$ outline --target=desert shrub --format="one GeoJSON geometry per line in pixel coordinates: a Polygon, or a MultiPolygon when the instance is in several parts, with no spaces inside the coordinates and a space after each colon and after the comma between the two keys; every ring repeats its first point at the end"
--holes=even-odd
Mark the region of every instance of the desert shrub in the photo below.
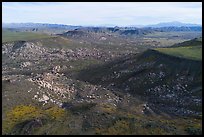
{"type": "Polygon", "coordinates": [[[59,119],[64,117],[65,115],[65,110],[61,108],[55,107],[51,107],[53,108],[50,108],[45,111],[47,115],[49,115],[52,119],[56,119],[59,120],[59,119]]]}
{"type": "Polygon", "coordinates": [[[21,122],[24,121],[28,120],[33,119],[44,116],[43,111],[33,106],[28,106],[20,105],[15,107],[10,111],[6,113],[6,118],[3,122],[3,128],[2,130],[6,132],[9,132],[16,124],[21,122]]]}
{"type": "Polygon", "coordinates": [[[157,128],[158,126],[159,125],[155,122],[151,121],[146,123],[142,126],[145,128],[157,128]]]}
{"type": "Polygon", "coordinates": [[[106,104],[101,104],[99,107],[103,112],[110,113],[110,114],[116,112],[116,107],[112,106],[114,105],[106,104]]]}
{"type": "Polygon", "coordinates": [[[43,124],[47,122],[47,120],[42,118],[38,118],[36,119],[32,119],[24,121],[20,123],[16,124],[10,133],[12,135],[28,135],[32,134],[35,130],[36,129],[43,126],[43,124]]]}
{"type": "Polygon", "coordinates": [[[86,130],[92,127],[91,123],[87,120],[84,120],[82,124],[83,130],[86,130]]]}
{"type": "Polygon", "coordinates": [[[130,122],[124,119],[120,119],[122,120],[118,120],[113,123],[113,125],[109,126],[110,127],[104,129],[102,128],[96,128],[95,131],[96,134],[100,134],[111,135],[127,135],[132,133],[131,125],[130,122]]]}
{"type": "Polygon", "coordinates": [[[192,127],[187,127],[185,130],[188,134],[193,135],[201,135],[202,133],[202,129],[200,128],[194,127],[190,126],[192,127]]]}
{"type": "Polygon", "coordinates": [[[84,104],[79,104],[75,106],[72,106],[70,109],[71,112],[75,114],[82,113],[88,111],[97,104],[93,103],[86,103],[84,104]]]}
{"type": "Polygon", "coordinates": [[[6,113],[6,117],[2,124],[2,130],[3,134],[6,134],[11,132],[12,131],[16,132],[13,130],[11,130],[15,127],[20,127],[23,125],[27,125],[27,123],[36,123],[35,120],[44,120],[49,119],[60,120],[65,114],[65,110],[61,108],[55,107],[50,108],[46,110],[43,110],[34,106],[28,105],[29,106],[24,105],[20,105],[15,107],[14,108],[6,113]]]}

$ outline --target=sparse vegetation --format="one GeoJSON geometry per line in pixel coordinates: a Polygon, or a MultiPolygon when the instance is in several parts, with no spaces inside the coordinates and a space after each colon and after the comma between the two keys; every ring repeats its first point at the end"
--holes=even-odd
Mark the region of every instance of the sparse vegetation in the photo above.
{"type": "Polygon", "coordinates": [[[40,39],[53,37],[47,34],[38,33],[32,32],[20,32],[12,31],[5,29],[3,29],[2,32],[2,42],[9,42],[22,40],[26,41],[27,40],[31,40],[40,39]]]}
{"type": "MultiPolygon", "coordinates": [[[[2,130],[3,134],[40,135],[73,135],[88,134],[111,135],[184,135],[188,134],[193,135],[202,134],[202,68],[202,38],[186,41],[201,35],[201,31],[184,31],[180,32],[170,31],[160,31],[141,29],[129,30],[126,28],[81,28],[53,36],[35,32],[25,32],[25,30],[17,32],[8,30],[3,30],[2,35],[3,40],[2,47],[2,114],[3,126],[2,130]]],[[[38,32],[44,31],[37,28],[38,32]]],[[[56,29],[50,31],[56,31],[56,29]]]]}
{"type": "Polygon", "coordinates": [[[30,106],[21,105],[14,107],[10,112],[9,110],[6,114],[6,117],[4,121],[3,122],[3,129],[2,127],[3,133],[7,133],[11,132],[13,128],[21,123],[28,121],[31,121],[37,119],[47,119],[49,118],[57,120],[62,119],[65,115],[65,111],[63,109],[55,107],[50,108],[46,110],[43,110],[37,107],[33,106],[30,106]]]}

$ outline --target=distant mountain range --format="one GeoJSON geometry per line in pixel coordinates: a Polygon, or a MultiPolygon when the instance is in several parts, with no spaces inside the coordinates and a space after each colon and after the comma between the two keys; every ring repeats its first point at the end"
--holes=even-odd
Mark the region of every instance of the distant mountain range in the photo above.
{"type": "Polygon", "coordinates": [[[74,29],[79,27],[81,26],[67,25],[61,24],[57,24],[41,23],[2,23],[2,28],[59,28],[70,29],[74,29]]]}
{"type": "Polygon", "coordinates": [[[164,27],[202,27],[202,25],[196,24],[183,23],[175,21],[173,22],[168,22],[162,23],[151,25],[144,26],[147,27],[159,28],[164,27]]]}
{"type": "MultiPolygon", "coordinates": [[[[77,26],[72,25],[56,24],[40,23],[3,23],[2,26],[4,28],[46,28],[44,27],[49,28],[58,28],[73,29],[83,27],[81,26],[75,25],[77,26]]],[[[129,27],[144,28],[149,27],[154,28],[171,27],[202,27],[202,25],[197,24],[183,23],[176,21],[172,21],[174,22],[167,22],[161,23],[150,25],[130,25],[126,26],[129,27]]],[[[104,24],[102,25],[97,26],[100,27],[113,27],[118,25],[108,24],[104,24]]],[[[96,25],[93,25],[93,27],[96,27],[96,25]]]]}
{"type": "Polygon", "coordinates": [[[202,32],[202,27],[201,25],[193,24],[189,24],[177,22],[170,22],[166,23],[161,23],[153,25],[141,26],[134,26],[136,25],[121,27],[108,25],[108,26],[103,25],[97,26],[77,26],[60,24],[56,24],[38,23],[3,23],[2,26],[3,29],[8,29],[11,31],[21,31],[38,32],[50,34],[60,34],[71,37],[83,37],[86,39],[89,34],[94,34],[89,37],[94,39],[96,34],[104,35],[105,33],[108,34],[114,34],[124,36],[141,36],[156,32],[168,32],[189,31],[195,31],[202,32]]]}

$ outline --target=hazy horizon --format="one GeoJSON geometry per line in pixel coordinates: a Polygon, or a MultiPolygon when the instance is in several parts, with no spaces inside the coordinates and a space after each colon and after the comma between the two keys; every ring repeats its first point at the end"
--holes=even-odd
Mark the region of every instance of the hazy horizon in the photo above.
{"type": "MultiPolygon", "coordinates": [[[[55,23],[41,22],[1,22],[4,24],[29,24],[29,23],[33,24],[31,23],[36,24],[51,24],[64,25],[79,26],[118,26],[121,27],[119,25],[111,24],[102,24],[96,25],[98,24],[94,25],[83,25],[69,24],[55,23]]],[[[135,26],[142,27],[145,26],[143,27],[151,25],[156,25],[162,23],[170,23],[177,22],[179,21],[172,21],[170,22],[162,22],[155,24],[148,24],[146,25],[138,24],[126,25],[129,26],[135,26]]],[[[185,22],[179,22],[180,23],[187,24],[198,25],[202,26],[202,24],[197,24],[185,22]]],[[[121,26],[124,27],[126,26],[121,26]]]]}
{"type": "Polygon", "coordinates": [[[38,23],[59,24],[81,26],[99,26],[108,25],[119,26],[144,25],[149,25],[168,22],[176,22],[174,21],[185,23],[202,25],[202,2],[48,2],[50,3],[44,2],[2,2],[2,23],[38,23]]]}

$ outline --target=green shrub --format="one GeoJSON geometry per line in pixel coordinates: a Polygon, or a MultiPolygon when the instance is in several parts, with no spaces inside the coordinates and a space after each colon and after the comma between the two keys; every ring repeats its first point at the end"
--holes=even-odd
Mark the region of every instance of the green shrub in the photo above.
{"type": "Polygon", "coordinates": [[[202,133],[202,129],[194,127],[188,127],[184,130],[191,135],[201,135],[202,133]]]}

